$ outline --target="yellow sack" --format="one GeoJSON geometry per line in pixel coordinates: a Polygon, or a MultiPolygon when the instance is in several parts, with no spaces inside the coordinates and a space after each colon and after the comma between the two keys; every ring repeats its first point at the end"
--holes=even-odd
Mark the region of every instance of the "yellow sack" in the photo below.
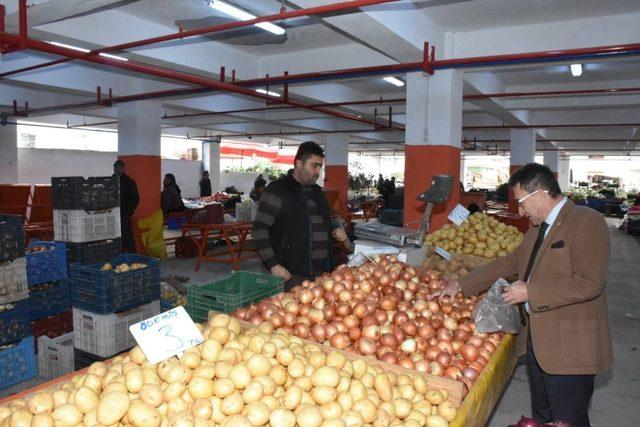
{"type": "Polygon", "coordinates": [[[163,232],[164,228],[163,215],[162,210],[157,210],[154,214],[149,217],[142,219],[137,222],[138,227],[141,233],[140,237],[148,255],[164,260],[167,258],[167,254],[163,232]]]}

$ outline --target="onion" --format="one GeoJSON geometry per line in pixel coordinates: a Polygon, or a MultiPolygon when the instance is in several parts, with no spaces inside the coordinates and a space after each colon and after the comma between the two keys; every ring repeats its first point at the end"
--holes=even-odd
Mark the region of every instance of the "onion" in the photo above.
{"type": "Polygon", "coordinates": [[[468,344],[470,344],[478,348],[483,345],[483,339],[477,336],[473,336],[468,340],[468,344]]]}
{"type": "Polygon", "coordinates": [[[415,367],[414,362],[409,358],[405,357],[398,360],[398,365],[408,369],[414,369],[415,367]]]}
{"type": "Polygon", "coordinates": [[[344,349],[348,347],[350,343],[350,339],[349,338],[346,334],[342,333],[337,333],[331,337],[330,342],[331,346],[340,349],[344,349]]]}
{"type": "Polygon", "coordinates": [[[395,349],[398,347],[399,343],[395,335],[391,333],[385,333],[383,334],[382,334],[379,341],[380,345],[390,347],[391,349],[395,349]]]}
{"type": "Polygon", "coordinates": [[[435,361],[433,361],[429,363],[429,373],[433,375],[439,376],[443,376],[444,374],[444,369],[442,365],[435,361]]]}
{"type": "Polygon", "coordinates": [[[398,359],[396,355],[395,354],[391,352],[387,352],[380,356],[379,359],[384,362],[393,364],[397,364],[398,363],[398,359]]]}
{"type": "Polygon", "coordinates": [[[336,333],[337,335],[338,331],[337,327],[333,324],[330,324],[325,326],[325,332],[326,338],[332,338],[336,333]]]}
{"type": "Polygon", "coordinates": [[[366,316],[361,320],[361,325],[363,328],[368,326],[377,325],[378,325],[378,321],[375,315],[371,314],[366,316]]]}
{"type": "Polygon", "coordinates": [[[360,323],[360,321],[356,316],[352,315],[348,315],[348,316],[343,317],[342,321],[348,329],[350,329],[358,327],[360,323]]]}
{"type": "Polygon", "coordinates": [[[415,362],[415,369],[420,372],[425,374],[429,372],[429,361],[425,359],[421,359],[421,360],[415,362]]]}
{"type": "Polygon", "coordinates": [[[439,341],[450,341],[452,337],[452,335],[451,331],[445,328],[441,328],[437,330],[437,337],[439,341]]]}
{"type": "Polygon", "coordinates": [[[322,309],[326,320],[328,321],[332,321],[335,317],[336,314],[335,309],[335,305],[331,304],[327,305],[322,309]]]}
{"type": "Polygon", "coordinates": [[[426,339],[428,340],[432,338],[436,335],[436,332],[434,328],[429,324],[425,324],[425,325],[420,327],[418,332],[421,337],[426,339]]]}
{"type": "Polygon", "coordinates": [[[379,300],[378,307],[383,310],[388,311],[394,310],[396,305],[396,302],[394,298],[387,295],[386,295],[379,300]]]}
{"type": "Polygon", "coordinates": [[[368,314],[368,310],[366,304],[362,302],[359,302],[354,306],[352,311],[355,316],[359,319],[363,319],[368,314]]]}
{"type": "Polygon", "coordinates": [[[407,313],[398,311],[394,314],[393,319],[393,323],[398,326],[402,326],[403,324],[409,320],[407,313]]]}
{"type": "Polygon", "coordinates": [[[441,351],[446,352],[450,354],[453,354],[453,347],[450,341],[441,341],[439,342],[438,342],[437,346],[441,351]]]}
{"type": "Polygon", "coordinates": [[[432,346],[428,347],[425,353],[426,358],[431,361],[434,361],[439,353],[441,352],[439,348],[436,346],[432,346]]]}
{"type": "Polygon", "coordinates": [[[386,312],[385,311],[377,310],[374,314],[379,325],[380,324],[384,324],[388,320],[388,316],[386,312]]]}
{"type": "Polygon", "coordinates": [[[463,357],[467,362],[471,362],[475,361],[478,357],[479,355],[479,351],[477,347],[471,344],[467,344],[463,345],[460,351],[463,357]]]}
{"type": "Polygon", "coordinates": [[[406,336],[406,335],[402,329],[398,327],[394,327],[392,331],[398,341],[398,342],[402,342],[405,340],[406,336]]]}
{"type": "Polygon", "coordinates": [[[326,338],[326,333],[325,328],[323,325],[317,324],[312,327],[311,331],[311,335],[313,339],[319,342],[323,342],[326,338]]]}
{"type": "Polygon", "coordinates": [[[410,338],[403,341],[400,346],[400,349],[404,352],[409,354],[413,354],[416,350],[417,348],[417,344],[415,340],[411,338],[410,338]]]}
{"type": "Polygon", "coordinates": [[[461,374],[461,369],[455,366],[450,366],[445,369],[445,371],[444,376],[448,377],[452,379],[457,380],[461,374]]]}
{"type": "Polygon", "coordinates": [[[344,302],[342,302],[337,305],[336,310],[336,314],[341,317],[343,317],[347,316],[351,314],[351,309],[348,303],[344,302]]]}
{"type": "Polygon", "coordinates": [[[337,301],[338,299],[338,294],[332,290],[327,290],[324,295],[324,297],[325,301],[329,303],[333,303],[337,301]]]}
{"type": "Polygon", "coordinates": [[[284,321],[284,317],[278,313],[274,313],[269,320],[275,329],[279,328],[283,325],[284,321]]]}
{"type": "Polygon", "coordinates": [[[372,339],[365,336],[361,337],[357,344],[358,344],[358,350],[361,354],[366,355],[372,355],[376,353],[376,342],[372,339]]]}
{"type": "Polygon", "coordinates": [[[366,337],[371,339],[377,342],[380,338],[381,336],[381,332],[379,326],[375,325],[372,325],[365,327],[362,329],[362,333],[363,337],[366,337]]]}
{"type": "Polygon", "coordinates": [[[437,362],[445,367],[447,367],[450,365],[452,358],[450,353],[445,352],[439,352],[435,359],[437,362]]]}
{"type": "Polygon", "coordinates": [[[405,322],[402,326],[403,331],[409,336],[416,336],[418,332],[418,328],[414,322],[409,320],[409,321],[405,322]]]}
{"type": "Polygon", "coordinates": [[[361,337],[362,333],[360,329],[356,327],[354,328],[349,329],[348,334],[349,338],[353,341],[359,340],[358,339],[361,337]]]}
{"type": "Polygon", "coordinates": [[[299,293],[298,298],[301,304],[307,305],[311,303],[313,301],[314,297],[313,292],[309,289],[305,289],[299,293]]]}
{"type": "Polygon", "coordinates": [[[455,331],[457,329],[458,325],[456,321],[450,317],[446,317],[443,322],[443,326],[447,329],[451,331],[455,331]]]}
{"type": "Polygon", "coordinates": [[[478,371],[472,368],[465,368],[464,370],[463,368],[462,374],[471,381],[474,382],[475,382],[478,377],[478,371]]]}
{"type": "Polygon", "coordinates": [[[300,323],[296,323],[293,327],[293,334],[302,338],[306,338],[308,337],[310,333],[310,329],[308,325],[304,323],[298,322],[300,323]]]}

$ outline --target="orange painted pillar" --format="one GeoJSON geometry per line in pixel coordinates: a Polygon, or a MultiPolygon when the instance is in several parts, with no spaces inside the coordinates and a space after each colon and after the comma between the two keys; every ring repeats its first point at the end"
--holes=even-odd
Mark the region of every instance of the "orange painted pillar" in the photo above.
{"type": "MultiPolygon", "coordinates": [[[[510,129],[510,175],[525,165],[535,161],[536,137],[536,133],[535,129],[528,128],[526,129],[510,129]]],[[[512,189],[509,189],[509,212],[518,213],[518,207],[512,189]]]]}
{"type": "Polygon", "coordinates": [[[140,231],[137,227],[137,221],[150,216],[160,208],[161,202],[162,177],[161,170],[161,118],[162,112],[160,103],[148,101],[141,101],[118,104],[118,158],[124,161],[127,175],[135,180],[140,198],[140,202],[132,218],[132,222],[138,253],[144,253],[140,238],[140,231]]]}
{"type": "Polygon", "coordinates": [[[346,210],[348,198],[349,183],[348,170],[348,139],[346,134],[331,134],[327,136],[325,146],[325,166],[324,189],[338,190],[339,194],[338,198],[342,208],[346,210]]]}
{"type": "Polygon", "coordinates": [[[463,84],[462,73],[456,70],[442,70],[430,77],[420,72],[407,74],[407,94],[405,140],[404,215],[404,226],[417,229],[426,207],[425,203],[416,200],[419,195],[430,187],[434,175],[447,175],[453,177],[453,186],[450,197],[446,203],[434,206],[430,222],[430,233],[450,222],[447,217],[453,208],[459,203],[460,195],[461,144],[462,122],[462,88],[463,84]]]}

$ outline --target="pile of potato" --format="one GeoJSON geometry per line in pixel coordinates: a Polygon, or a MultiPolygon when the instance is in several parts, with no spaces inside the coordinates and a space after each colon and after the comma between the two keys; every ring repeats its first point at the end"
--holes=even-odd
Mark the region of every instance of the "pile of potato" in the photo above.
{"type": "Polygon", "coordinates": [[[469,216],[465,222],[459,226],[448,224],[437,231],[428,235],[426,239],[429,244],[440,247],[447,251],[461,254],[478,256],[493,259],[504,256],[516,249],[522,241],[523,235],[517,228],[503,223],[483,213],[476,213],[469,216]]]}
{"type": "Polygon", "coordinates": [[[105,263],[100,270],[103,271],[108,271],[112,270],[116,273],[123,273],[135,270],[143,269],[147,267],[147,265],[142,263],[133,263],[129,265],[125,263],[117,265],[115,268],[109,263],[105,263]]]}
{"type": "Polygon", "coordinates": [[[452,253],[452,259],[448,261],[441,256],[435,253],[433,253],[426,258],[422,265],[423,268],[437,271],[443,274],[443,276],[449,279],[458,279],[467,275],[472,270],[477,267],[485,264],[489,262],[488,258],[456,254],[458,253],[452,253]]]}
{"type": "Polygon", "coordinates": [[[177,427],[244,426],[304,427],[337,426],[445,426],[456,417],[457,410],[444,391],[428,390],[425,378],[418,374],[394,374],[361,360],[349,361],[342,352],[323,353],[318,345],[306,343],[281,331],[273,332],[268,324],[243,332],[237,320],[225,315],[216,315],[205,325],[200,325],[206,341],[184,353],[179,359],[175,357],[155,365],[149,364],[140,348],[136,347],[125,357],[116,357],[110,365],[98,361],[90,366],[85,374],[78,375],[55,389],[41,391],[0,408],[0,423],[9,427],[31,426],[35,427],[112,426],[130,425],[144,427],[173,426],[177,427]]]}

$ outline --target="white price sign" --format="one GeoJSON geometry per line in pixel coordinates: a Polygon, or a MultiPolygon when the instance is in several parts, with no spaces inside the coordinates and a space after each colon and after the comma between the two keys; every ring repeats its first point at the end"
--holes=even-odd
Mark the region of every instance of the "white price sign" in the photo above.
{"type": "Polygon", "coordinates": [[[441,247],[436,247],[435,250],[436,253],[448,261],[451,261],[452,257],[452,255],[441,247]]]}
{"type": "Polygon", "coordinates": [[[462,224],[466,220],[470,213],[466,208],[459,203],[451,212],[448,217],[448,219],[458,226],[462,224]]]}
{"type": "Polygon", "coordinates": [[[197,328],[188,314],[181,305],[175,308],[130,326],[130,331],[150,363],[155,364],[174,356],[179,356],[186,350],[203,342],[204,338],[197,328]]]}

